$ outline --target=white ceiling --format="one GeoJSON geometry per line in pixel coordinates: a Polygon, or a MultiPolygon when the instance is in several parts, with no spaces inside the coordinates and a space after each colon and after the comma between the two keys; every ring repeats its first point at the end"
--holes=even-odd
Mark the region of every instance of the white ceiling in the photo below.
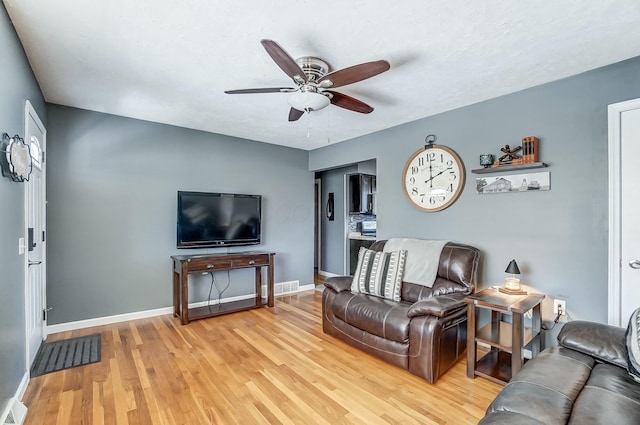
{"type": "Polygon", "coordinates": [[[378,0],[337,1],[280,0],[276,2],[256,0],[3,0],[20,38],[47,102],[310,150],[352,138],[640,55],[640,0],[406,0],[400,3],[378,0]],[[364,115],[332,106],[304,116],[297,122],[288,122],[288,94],[226,95],[223,90],[262,87],[291,86],[291,80],[277,67],[259,42],[264,38],[276,40],[292,57],[319,56],[335,70],[371,60],[387,59],[392,70],[367,80],[336,89],[374,106],[374,113],[364,115]]]}

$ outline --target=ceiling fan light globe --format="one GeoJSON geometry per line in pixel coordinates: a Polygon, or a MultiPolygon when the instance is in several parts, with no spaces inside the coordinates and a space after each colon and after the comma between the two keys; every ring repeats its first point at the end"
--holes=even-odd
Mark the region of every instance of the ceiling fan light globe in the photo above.
{"type": "Polygon", "coordinates": [[[288,102],[290,106],[300,111],[306,112],[313,111],[317,111],[326,107],[330,104],[330,99],[323,94],[311,92],[298,92],[290,95],[288,102]]]}

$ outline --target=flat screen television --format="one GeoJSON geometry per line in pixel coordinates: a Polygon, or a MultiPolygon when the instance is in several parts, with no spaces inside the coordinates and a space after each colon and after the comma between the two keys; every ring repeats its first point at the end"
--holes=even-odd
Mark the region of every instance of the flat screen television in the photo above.
{"type": "Polygon", "coordinates": [[[177,248],[200,248],[259,244],[261,240],[261,195],[255,195],[178,191],[177,200],[177,248]]]}

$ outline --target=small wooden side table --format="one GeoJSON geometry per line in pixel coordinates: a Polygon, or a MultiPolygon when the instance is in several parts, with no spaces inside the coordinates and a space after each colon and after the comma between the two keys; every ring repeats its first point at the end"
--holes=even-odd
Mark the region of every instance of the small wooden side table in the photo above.
{"type": "Polygon", "coordinates": [[[533,357],[540,352],[540,334],[542,322],[541,315],[541,303],[546,295],[535,293],[531,293],[527,295],[507,295],[493,288],[489,288],[468,296],[464,299],[468,304],[467,363],[467,377],[472,378],[478,375],[504,385],[521,369],[524,363],[523,353],[525,346],[530,345],[533,357]],[[478,309],[486,309],[491,311],[491,319],[490,323],[477,330],[477,317],[478,309]],[[477,345],[479,341],[490,346],[490,351],[481,358],[477,360],[477,345]],[[532,322],[531,327],[526,327],[524,323],[524,314],[532,309],[532,322]],[[512,319],[510,323],[503,321],[503,315],[510,315],[512,319]]]}

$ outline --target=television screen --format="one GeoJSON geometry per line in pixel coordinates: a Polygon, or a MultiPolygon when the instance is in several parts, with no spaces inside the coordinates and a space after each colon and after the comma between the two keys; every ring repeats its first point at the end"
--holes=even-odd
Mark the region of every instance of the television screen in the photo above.
{"type": "Polygon", "coordinates": [[[261,237],[261,195],[253,195],[178,191],[177,208],[177,248],[200,248],[259,244],[261,237]]]}

